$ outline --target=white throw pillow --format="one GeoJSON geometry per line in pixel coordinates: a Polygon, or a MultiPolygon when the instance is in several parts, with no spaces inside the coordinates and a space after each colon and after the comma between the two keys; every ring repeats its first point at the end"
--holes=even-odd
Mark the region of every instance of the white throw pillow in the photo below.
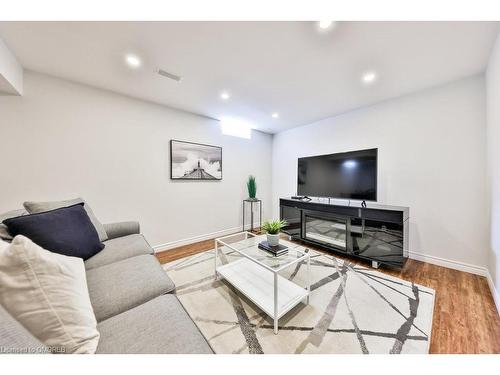
{"type": "Polygon", "coordinates": [[[1,251],[8,246],[9,246],[10,243],[5,241],[1,239],[0,240],[0,251],[1,251]]]}
{"type": "Polygon", "coordinates": [[[96,319],[90,301],[87,285],[84,264],[81,258],[65,256],[45,250],[24,236],[18,235],[13,239],[12,243],[5,245],[0,243],[0,302],[7,311],[28,330],[55,353],[95,353],[99,338],[96,319]]]}

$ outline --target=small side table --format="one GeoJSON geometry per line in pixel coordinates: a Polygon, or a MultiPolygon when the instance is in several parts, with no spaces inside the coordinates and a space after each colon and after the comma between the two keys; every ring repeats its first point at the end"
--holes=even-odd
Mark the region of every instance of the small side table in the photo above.
{"type": "Polygon", "coordinates": [[[246,231],[245,226],[245,210],[246,204],[244,203],[250,203],[250,212],[251,222],[250,231],[253,232],[254,230],[254,204],[258,204],[259,208],[259,229],[261,228],[262,224],[262,201],[258,199],[247,199],[243,200],[243,232],[246,231]]]}

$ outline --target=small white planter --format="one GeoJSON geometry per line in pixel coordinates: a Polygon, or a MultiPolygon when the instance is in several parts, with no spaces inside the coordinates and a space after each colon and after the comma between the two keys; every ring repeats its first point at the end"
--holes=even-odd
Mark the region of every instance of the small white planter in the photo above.
{"type": "Polygon", "coordinates": [[[269,245],[274,246],[278,246],[279,244],[279,234],[267,234],[267,240],[269,244],[269,245]]]}

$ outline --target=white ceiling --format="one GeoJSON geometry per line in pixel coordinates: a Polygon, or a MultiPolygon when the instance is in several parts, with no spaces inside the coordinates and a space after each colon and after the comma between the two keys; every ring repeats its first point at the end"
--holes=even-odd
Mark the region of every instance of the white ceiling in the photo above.
{"type": "Polygon", "coordinates": [[[491,22],[338,22],[333,30],[320,33],[315,22],[0,22],[0,36],[26,68],[215,118],[234,117],[250,122],[256,129],[273,133],[308,123],[356,108],[484,71],[491,48],[499,30],[499,23],[491,22]],[[124,55],[131,52],[137,54],[144,61],[141,69],[133,70],[124,64],[124,55]],[[380,79],[374,84],[367,87],[360,82],[361,73],[368,70],[376,70],[380,79]],[[162,77],[153,72],[157,67],[184,77],[180,83],[162,77]],[[230,101],[222,101],[219,96],[224,89],[231,93],[230,101]],[[270,118],[273,112],[279,112],[280,119],[270,118]]]}

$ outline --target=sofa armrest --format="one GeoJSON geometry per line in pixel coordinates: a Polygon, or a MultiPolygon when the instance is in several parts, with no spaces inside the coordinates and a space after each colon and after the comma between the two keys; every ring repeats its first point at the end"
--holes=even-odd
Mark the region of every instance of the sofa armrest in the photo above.
{"type": "Polygon", "coordinates": [[[103,225],[108,236],[108,239],[112,239],[114,238],[121,237],[133,234],[140,234],[140,227],[139,222],[133,221],[127,221],[125,222],[120,222],[104,224],[103,225]]]}

